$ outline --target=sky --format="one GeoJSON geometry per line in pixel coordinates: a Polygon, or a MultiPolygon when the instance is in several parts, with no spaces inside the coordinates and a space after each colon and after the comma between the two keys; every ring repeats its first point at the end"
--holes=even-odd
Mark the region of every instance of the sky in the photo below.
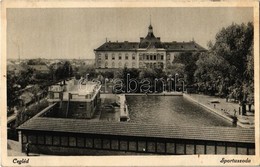
{"type": "Polygon", "coordinates": [[[19,55],[21,59],[39,58],[54,59],[94,59],[94,50],[104,43],[106,40],[122,42],[124,41],[135,42],[139,42],[141,37],[146,37],[150,20],[156,37],[161,37],[162,42],[178,41],[178,42],[195,40],[197,43],[206,48],[209,40],[214,41],[215,36],[223,27],[227,27],[233,23],[239,24],[253,21],[253,8],[233,8],[229,7],[225,8],[221,7],[185,8],[156,8],[65,8],[47,8],[7,9],[7,58],[18,59],[19,55]]]}

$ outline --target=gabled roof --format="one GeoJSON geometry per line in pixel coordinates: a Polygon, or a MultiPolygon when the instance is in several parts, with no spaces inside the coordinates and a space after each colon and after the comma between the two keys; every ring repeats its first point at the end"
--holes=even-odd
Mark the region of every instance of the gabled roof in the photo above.
{"type": "Polygon", "coordinates": [[[198,44],[194,41],[186,42],[177,42],[173,41],[175,42],[164,42],[164,48],[168,51],[198,51],[200,52],[207,51],[207,50],[198,44]]]}
{"type": "Polygon", "coordinates": [[[132,50],[130,51],[138,49],[138,47],[139,43],[137,42],[130,42],[126,41],[124,42],[106,42],[102,45],[96,49],[94,50],[97,51],[127,51],[132,50]]]}
{"type": "Polygon", "coordinates": [[[165,50],[169,52],[173,51],[178,52],[176,51],[185,52],[194,52],[196,51],[201,52],[208,51],[194,41],[186,42],[160,42],[157,38],[149,41],[150,40],[143,39],[140,43],[134,42],[106,42],[95,50],[96,51],[136,51],[139,49],[159,48],[165,49],[165,50]]]}
{"type": "Polygon", "coordinates": [[[102,45],[96,49],[93,50],[96,51],[135,51],[138,49],[148,49],[155,48],[164,49],[169,52],[174,51],[179,51],[192,52],[197,51],[202,52],[207,50],[201,46],[194,41],[188,42],[161,42],[160,38],[155,37],[153,33],[153,28],[151,24],[150,24],[148,28],[148,33],[146,37],[144,38],[140,38],[140,42],[126,42],[128,41],[122,42],[106,42],[102,45]]]}
{"type": "Polygon", "coordinates": [[[255,136],[254,129],[248,129],[228,127],[214,127],[202,126],[196,127],[189,125],[178,125],[173,123],[172,125],[166,124],[148,124],[125,122],[111,122],[101,121],[95,122],[89,121],[85,119],[69,119],[61,118],[39,117],[40,113],[31,119],[26,122],[17,128],[20,130],[26,130],[41,131],[56,132],[75,133],[107,135],[134,136],[132,137],[153,137],[173,139],[185,139],[198,140],[219,141],[236,142],[251,143],[255,143],[255,136]]]}

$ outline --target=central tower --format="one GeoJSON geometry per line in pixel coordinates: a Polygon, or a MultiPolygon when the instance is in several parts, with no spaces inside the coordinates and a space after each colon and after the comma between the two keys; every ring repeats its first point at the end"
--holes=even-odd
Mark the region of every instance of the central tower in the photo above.
{"type": "Polygon", "coordinates": [[[151,34],[153,33],[153,28],[151,24],[150,24],[148,28],[148,33],[151,34]]]}

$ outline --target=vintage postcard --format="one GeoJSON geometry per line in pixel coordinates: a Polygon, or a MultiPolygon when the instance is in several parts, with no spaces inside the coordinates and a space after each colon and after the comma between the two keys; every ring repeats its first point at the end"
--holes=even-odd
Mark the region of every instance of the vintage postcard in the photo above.
{"type": "Polygon", "coordinates": [[[122,1],[22,0],[2,0],[1,38],[1,149],[3,166],[210,166],[256,166],[260,164],[259,151],[259,2],[254,0],[249,1],[202,1],[122,1]]]}

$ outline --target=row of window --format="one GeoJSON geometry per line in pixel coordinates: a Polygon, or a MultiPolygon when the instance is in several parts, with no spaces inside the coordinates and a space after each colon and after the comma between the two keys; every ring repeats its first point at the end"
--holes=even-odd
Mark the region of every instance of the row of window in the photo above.
{"type": "MultiPolygon", "coordinates": [[[[144,53],[146,54],[139,54],[139,60],[164,60],[164,55],[162,54],[148,54],[144,53]]],[[[119,53],[118,58],[118,60],[122,60],[123,59],[128,60],[132,58],[132,60],[135,60],[136,59],[136,55],[137,54],[133,53],[132,56],[129,56],[127,52],[125,55],[125,57],[123,57],[121,53],[119,53]]],[[[111,59],[114,60],[116,60],[116,58],[115,54],[112,54],[112,55],[111,59]]],[[[108,60],[109,58],[108,54],[106,52],[105,56],[105,60],[108,60]]],[[[101,60],[102,58],[101,54],[98,55],[98,60],[101,60]]],[[[168,54],[167,53],[167,57],[168,61],[170,59],[170,55],[168,54]]]]}
{"type": "Polygon", "coordinates": [[[30,141],[32,145],[33,144],[55,146],[70,147],[89,148],[104,149],[132,151],[138,151],[151,152],[164,153],[187,154],[242,154],[247,155],[245,154],[254,155],[255,153],[255,148],[249,147],[245,144],[241,143],[241,144],[218,142],[217,143],[211,142],[196,142],[196,144],[191,142],[172,142],[140,141],[124,139],[119,140],[117,139],[108,139],[96,138],[81,136],[63,136],[55,135],[55,136],[44,134],[35,135],[31,135],[27,136],[23,134],[23,144],[24,144],[30,141]]]}
{"type": "MultiPolygon", "coordinates": [[[[127,61],[124,65],[125,67],[129,67],[129,63],[127,61]]],[[[118,67],[122,67],[123,63],[122,65],[122,62],[119,62],[118,65],[118,67]]],[[[132,67],[136,67],[136,63],[134,62],[132,62],[132,67]]],[[[115,62],[112,62],[112,68],[115,68],[115,62]]],[[[108,68],[108,62],[105,63],[105,68],[108,68]]]]}
{"type": "MultiPolygon", "coordinates": [[[[139,59],[142,60],[164,60],[164,55],[162,54],[140,54],[139,59]]],[[[135,60],[136,58],[136,54],[132,54],[132,56],[129,56],[126,52],[124,59],[127,60],[128,60],[132,57],[132,60],[135,60]]],[[[123,58],[123,57],[120,53],[118,56],[118,60],[122,60],[123,58]]],[[[109,58],[108,54],[105,54],[105,60],[108,60],[109,58]]],[[[113,53],[111,59],[114,60],[116,59],[116,57],[113,53]]],[[[101,60],[101,55],[99,55],[99,60],[101,60]]]]}
{"type": "Polygon", "coordinates": [[[152,55],[150,54],[143,54],[139,56],[139,60],[164,60],[164,55],[162,54],[156,54],[158,55],[154,54],[152,55]]]}
{"type": "Polygon", "coordinates": [[[139,65],[139,67],[144,68],[164,68],[164,64],[160,62],[161,63],[144,63],[140,62],[139,65]]]}
{"type": "MultiPolygon", "coordinates": [[[[135,60],[136,56],[136,54],[132,54],[132,56],[129,56],[126,52],[124,59],[125,57],[125,60],[127,60],[131,58],[132,57],[132,60],[135,60]]],[[[118,60],[122,60],[123,58],[124,57],[120,54],[122,53],[119,53],[118,58],[118,60]]],[[[114,60],[116,59],[115,53],[114,55],[113,53],[111,59],[114,60]]],[[[109,58],[108,54],[105,54],[105,59],[108,60],[109,58]]],[[[99,55],[99,59],[101,59],[101,55],[99,55]]]]}
{"type": "MultiPolygon", "coordinates": [[[[156,68],[154,67],[164,68],[164,64],[162,62],[156,63],[147,63],[139,62],[139,67],[144,68],[142,67],[151,68],[156,68]]],[[[124,66],[123,65],[120,61],[118,64],[119,69],[120,68],[124,66]]],[[[132,67],[134,68],[136,67],[136,63],[134,62],[132,62],[132,67]]],[[[127,62],[125,63],[124,64],[125,67],[129,67],[129,63],[127,62]]],[[[115,68],[115,64],[116,66],[115,62],[112,62],[112,68],[115,68]]],[[[105,63],[105,68],[108,68],[108,62],[105,63]]],[[[101,69],[101,66],[100,67],[101,69]]]]}

